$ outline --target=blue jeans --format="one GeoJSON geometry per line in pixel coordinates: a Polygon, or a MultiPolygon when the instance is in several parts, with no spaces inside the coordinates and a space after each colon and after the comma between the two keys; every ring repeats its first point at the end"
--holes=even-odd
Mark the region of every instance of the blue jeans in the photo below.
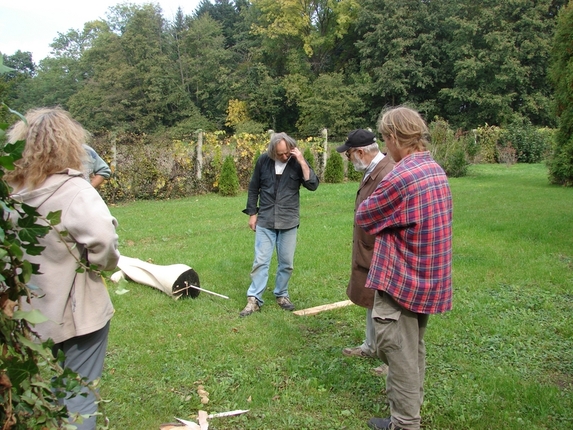
{"type": "Polygon", "coordinates": [[[247,297],[255,297],[260,305],[264,303],[262,296],[266,288],[269,275],[269,268],[274,249],[276,248],[278,264],[276,275],[274,294],[277,297],[288,297],[288,283],[293,270],[294,256],[296,245],[297,231],[297,227],[285,230],[269,229],[257,226],[255,234],[255,256],[251,272],[251,284],[247,292],[247,297]]]}

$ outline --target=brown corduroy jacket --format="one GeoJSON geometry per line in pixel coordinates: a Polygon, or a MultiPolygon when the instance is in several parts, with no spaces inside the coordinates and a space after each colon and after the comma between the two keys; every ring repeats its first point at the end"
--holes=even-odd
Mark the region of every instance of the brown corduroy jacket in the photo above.
{"type": "MultiPolygon", "coordinates": [[[[347,296],[354,304],[371,309],[373,305],[375,290],[365,288],[365,285],[372,257],[375,240],[375,236],[369,235],[360,227],[354,223],[351,274],[347,289],[347,296]]],[[[359,204],[372,194],[382,180],[393,168],[395,163],[390,155],[386,155],[376,166],[372,172],[366,180],[361,182],[357,194],[355,204],[355,212],[359,204]]]]}

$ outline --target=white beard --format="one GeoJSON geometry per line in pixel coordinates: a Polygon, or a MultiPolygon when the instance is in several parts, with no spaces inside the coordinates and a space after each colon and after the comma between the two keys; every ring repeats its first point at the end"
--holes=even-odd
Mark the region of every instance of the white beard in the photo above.
{"type": "Polygon", "coordinates": [[[360,159],[353,155],[351,160],[354,167],[356,171],[363,172],[365,172],[368,166],[360,159]]]}

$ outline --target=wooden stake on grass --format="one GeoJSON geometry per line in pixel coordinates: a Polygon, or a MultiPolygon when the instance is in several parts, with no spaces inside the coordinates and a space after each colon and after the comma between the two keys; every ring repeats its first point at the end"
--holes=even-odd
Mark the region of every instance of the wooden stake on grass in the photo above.
{"type": "Polygon", "coordinates": [[[324,311],[347,306],[353,304],[350,300],[345,300],[347,301],[342,301],[324,305],[314,307],[296,311],[293,312],[293,314],[301,316],[314,315],[324,311]]]}

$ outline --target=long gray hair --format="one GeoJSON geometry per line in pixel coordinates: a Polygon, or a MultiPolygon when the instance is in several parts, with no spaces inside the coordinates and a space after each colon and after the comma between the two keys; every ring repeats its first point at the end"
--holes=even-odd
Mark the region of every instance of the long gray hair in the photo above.
{"type": "Polygon", "coordinates": [[[285,133],[281,132],[282,133],[274,133],[271,137],[267,152],[268,155],[271,159],[276,160],[278,159],[276,148],[280,142],[284,140],[286,144],[289,151],[297,147],[296,140],[285,133]]]}

